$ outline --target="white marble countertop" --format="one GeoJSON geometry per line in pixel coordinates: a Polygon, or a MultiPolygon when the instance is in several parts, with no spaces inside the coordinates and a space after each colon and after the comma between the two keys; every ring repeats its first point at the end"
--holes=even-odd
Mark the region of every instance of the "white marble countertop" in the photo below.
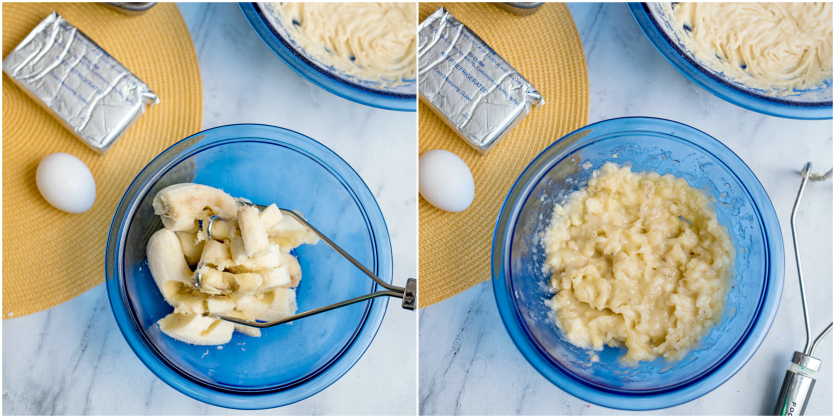
{"type": "MultiPolygon", "coordinates": [[[[562,391],[539,374],[516,349],[501,322],[490,283],[483,283],[463,293],[420,311],[419,410],[422,415],[646,415],[739,415],[770,414],[792,353],[805,345],[803,321],[789,226],[790,212],[800,183],[799,169],[810,160],[818,173],[833,167],[832,121],[800,121],[772,117],[749,111],[724,101],[693,84],[664,60],[642,33],[624,4],[584,4],[569,5],[583,42],[588,66],[590,90],[590,123],[621,116],[650,116],[670,119],[696,127],[725,143],[755,172],[770,196],[781,223],[786,253],[785,284],[780,308],[765,342],[741,371],[714,391],[698,399],[673,408],[637,413],[624,412],[592,405],[562,391]]],[[[829,181],[806,189],[799,217],[799,233],[814,334],[832,321],[833,183],[829,181]]],[[[824,363],[806,414],[832,416],[833,370],[832,335],[824,339],[815,354],[824,363]]]]}
{"type": "MultiPolygon", "coordinates": [[[[2,321],[3,349],[3,414],[129,415],[254,414],[279,415],[414,415],[416,411],[416,313],[401,310],[399,300],[393,300],[374,342],[355,366],[331,387],[308,399],[286,407],[262,411],[241,412],[210,406],[181,394],[157,378],[135,356],[118,330],[102,284],[69,302],[36,314],[2,321]]],[[[395,283],[416,275],[416,114],[379,110],[347,101],[323,90],[299,76],[276,57],[256,35],[235,3],[203,4],[180,4],[198,55],[203,86],[204,113],[203,129],[233,123],[263,123],[289,128],[322,142],[346,160],[362,177],[376,197],[387,223],[392,241],[395,283]]]]}

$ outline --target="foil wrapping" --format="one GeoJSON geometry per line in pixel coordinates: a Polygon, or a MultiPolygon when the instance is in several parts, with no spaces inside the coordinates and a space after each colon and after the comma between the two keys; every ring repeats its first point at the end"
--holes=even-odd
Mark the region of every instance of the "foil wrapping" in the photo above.
{"type": "Polygon", "coordinates": [[[3,60],[3,71],[24,91],[90,148],[102,154],[112,146],[145,112],[147,108],[159,102],[159,98],[150,88],[83,33],[53,11],[3,60]]]}
{"type": "Polygon", "coordinates": [[[524,119],[533,107],[544,103],[543,97],[530,83],[472,31],[442,7],[421,23],[418,29],[418,71],[420,99],[428,105],[464,140],[482,154],[486,154],[524,119]]]}

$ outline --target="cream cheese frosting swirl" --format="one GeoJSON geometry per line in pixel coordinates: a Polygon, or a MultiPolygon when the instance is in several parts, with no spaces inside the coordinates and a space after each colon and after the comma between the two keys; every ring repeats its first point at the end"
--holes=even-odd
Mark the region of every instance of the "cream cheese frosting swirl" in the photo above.
{"type": "Polygon", "coordinates": [[[333,67],[340,72],[364,80],[378,81],[392,87],[402,84],[404,80],[416,79],[416,3],[272,3],[276,16],[299,47],[320,63],[333,67]]]}
{"type": "Polygon", "coordinates": [[[797,91],[817,88],[826,81],[831,81],[833,73],[833,58],[832,3],[672,3],[664,6],[667,14],[674,19],[678,37],[696,58],[716,72],[722,73],[732,80],[757,89],[765,90],[772,94],[783,95],[797,91]]]}

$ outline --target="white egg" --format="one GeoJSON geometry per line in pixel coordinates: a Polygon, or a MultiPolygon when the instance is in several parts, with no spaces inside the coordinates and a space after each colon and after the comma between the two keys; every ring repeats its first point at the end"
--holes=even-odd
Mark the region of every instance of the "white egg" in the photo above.
{"type": "Polygon", "coordinates": [[[96,196],[96,185],[92,174],[84,162],[72,155],[64,153],[53,153],[42,159],[37,168],[36,180],[38,188],[43,197],[53,206],[63,211],[71,213],[81,213],[90,209],[94,203],[96,196]]]}
{"type": "Polygon", "coordinates": [[[424,153],[419,159],[419,193],[432,205],[445,211],[454,212],[461,212],[468,208],[473,201],[475,188],[472,173],[464,161],[456,155],[448,151],[436,149],[424,153]]]}

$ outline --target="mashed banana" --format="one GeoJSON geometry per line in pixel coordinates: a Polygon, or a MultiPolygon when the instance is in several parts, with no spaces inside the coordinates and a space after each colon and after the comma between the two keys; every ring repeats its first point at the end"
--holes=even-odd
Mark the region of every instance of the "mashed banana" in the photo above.
{"type": "Polygon", "coordinates": [[[722,318],[735,254],[735,250],[726,228],[718,222],[716,213],[704,193],[689,186],[684,179],[653,173],[633,173],[629,168],[606,162],[593,176],[586,188],[573,193],[564,205],[557,205],[543,239],[547,256],[546,263],[551,273],[550,285],[556,293],[550,303],[558,327],[563,330],[571,343],[585,349],[602,350],[604,344],[611,346],[623,345],[629,350],[622,359],[628,363],[652,360],[662,355],[666,360],[679,360],[722,318]]]}
{"type": "Polygon", "coordinates": [[[341,72],[361,79],[386,82],[391,86],[402,84],[402,80],[412,80],[416,78],[416,3],[271,3],[277,16],[295,42],[309,54],[323,64],[332,66],[341,72]]]}
{"type": "Polygon", "coordinates": [[[679,37],[698,59],[713,69],[736,81],[754,88],[785,94],[798,90],[815,88],[833,77],[833,60],[832,3],[676,3],[664,5],[667,11],[675,20],[679,37]]]}

